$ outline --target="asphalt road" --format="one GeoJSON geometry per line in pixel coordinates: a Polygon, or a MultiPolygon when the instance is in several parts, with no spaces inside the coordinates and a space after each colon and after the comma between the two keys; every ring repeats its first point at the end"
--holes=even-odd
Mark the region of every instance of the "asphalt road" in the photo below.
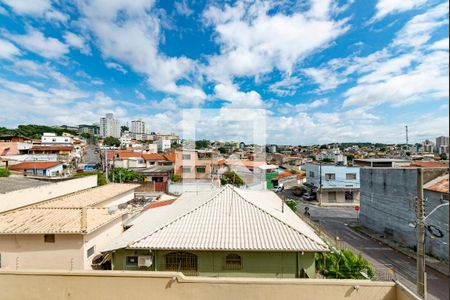
{"type": "MultiPolygon", "coordinates": [[[[413,291],[416,292],[416,260],[358,232],[355,231],[346,225],[350,222],[355,222],[357,219],[357,214],[352,207],[348,208],[328,208],[318,207],[307,202],[297,200],[299,212],[303,212],[305,207],[308,205],[311,219],[320,224],[327,231],[340,239],[345,246],[354,250],[370,261],[376,268],[383,268],[383,266],[391,266],[394,270],[396,279],[413,291]]],[[[449,277],[432,269],[427,267],[428,299],[449,299],[449,277]]],[[[281,192],[286,196],[293,199],[298,198],[293,196],[289,190],[281,192]]]]}
{"type": "Polygon", "coordinates": [[[83,156],[82,161],[83,163],[94,164],[100,163],[100,155],[99,153],[95,153],[95,144],[88,144],[87,147],[85,154],[83,156]]]}

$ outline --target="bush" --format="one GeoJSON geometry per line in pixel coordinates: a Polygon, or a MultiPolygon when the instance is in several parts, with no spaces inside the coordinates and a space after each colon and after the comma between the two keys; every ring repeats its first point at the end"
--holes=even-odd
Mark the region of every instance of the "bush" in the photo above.
{"type": "Polygon", "coordinates": [[[144,180],[144,176],[141,174],[135,171],[124,168],[114,168],[113,171],[109,173],[109,179],[110,181],[127,183],[130,182],[141,182],[144,180]]]}
{"type": "Polygon", "coordinates": [[[224,172],[221,178],[221,184],[224,185],[230,184],[238,187],[242,186],[245,184],[243,179],[238,174],[233,171],[229,171],[231,170],[224,172]]]}
{"type": "Polygon", "coordinates": [[[170,180],[173,182],[179,182],[183,179],[182,178],[181,176],[176,174],[172,174],[170,177],[170,180]]]}
{"type": "Polygon", "coordinates": [[[295,212],[297,211],[297,204],[294,200],[290,199],[289,199],[285,201],[286,205],[295,212]]]}
{"type": "Polygon", "coordinates": [[[10,175],[10,171],[8,169],[4,168],[0,168],[0,177],[8,177],[10,175]]]}
{"type": "Polygon", "coordinates": [[[336,250],[330,252],[318,253],[315,254],[315,258],[316,268],[319,272],[321,274],[327,278],[346,279],[368,279],[362,274],[366,274],[369,279],[375,278],[375,272],[373,266],[365,259],[360,254],[356,255],[351,250],[345,249],[340,251],[336,250]]]}

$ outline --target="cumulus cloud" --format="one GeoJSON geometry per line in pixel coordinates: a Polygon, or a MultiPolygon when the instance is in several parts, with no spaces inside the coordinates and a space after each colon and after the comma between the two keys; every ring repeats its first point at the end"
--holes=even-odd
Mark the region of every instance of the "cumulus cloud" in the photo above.
{"type": "Polygon", "coordinates": [[[303,73],[312,79],[319,87],[319,91],[326,91],[334,89],[341,84],[346,82],[346,78],[342,76],[342,77],[337,74],[331,70],[326,68],[307,68],[303,70],[303,73]]]}
{"type": "Polygon", "coordinates": [[[127,74],[128,72],[127,70],[123,68],[124,67],[119,64],[112,62],[108,62],[105,64],[108,68],[113,69],[114,69],[124,74],[127,74]]]}
{"type": "Polygon", "coordinates": [[[9,34],[8,37],[14,41],[22,47],[43,57],[50,59],[55,59],[59,58],[68,53],[69,50],[67,45],[63,43],[56,38],[52,37],[47,37],[41,32],[31,27],[25,35],[17,35],[9,34]]]}
{"type": "Polygon", "coordinates": [[[65,42],[69,45],[80,50],[83,54],[90,54],[91,50],[89,46],[83,37],[72,32],[66,32],[64,35],[65,42]]]}
{"type": "Polygon", "coordinates": [[[214,88],[215,93],[215,97],[229,102],[228,107],[237,107],[242,108],[255,107],[262,107],[264,103],[263,102],[259,93],[255,91],[244,92],[240,91],[236,85],[230,83],[226,84],[217,84],[214,88]]]}
{"type": "Polygon", "coordinates": [[[0,0],[5,4],[11,8],[16,14],[23,15],[30,15],[36,17],[44,17],[49,20],[53,20],[62,22],[66,22],[68,20],[68,16],[58,11],[53,8],[50,0],[35,0],[31,1],[25,0],[0,0]]]}
{"type": "Polygon", "coordinates": [[[194,12],[189,6],[186,0],[182,0],[182,1],[174,3],[174,6],[178,14],[186,16],[190,16],[194,12]]]}
{"type": "Polygon", "coordinates": [[[426,3],[426,0],[378,0],[376,4],[376,14],[371,21],[376,21],[381,19],[388,15],[402,12],[410,10],[421,6],[426,3]]]}

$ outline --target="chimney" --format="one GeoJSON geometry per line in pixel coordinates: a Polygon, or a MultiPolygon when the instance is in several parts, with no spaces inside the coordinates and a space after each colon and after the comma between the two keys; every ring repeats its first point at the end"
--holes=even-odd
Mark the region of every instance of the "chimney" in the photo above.
{"type": "Polygon", "coordinates": [[[82,233],[86,233],[87,231],[87,207],[82,207],[81,210],[81,231],[82,233]]]}

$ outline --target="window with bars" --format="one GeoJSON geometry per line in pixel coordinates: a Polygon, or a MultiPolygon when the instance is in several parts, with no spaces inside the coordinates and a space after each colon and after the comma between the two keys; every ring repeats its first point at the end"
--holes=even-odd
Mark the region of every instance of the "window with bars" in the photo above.
{"type": "Polygon", "coordinates": [[[335,180],[336,178],[334,173],[326,173],[325,175],[325,179],[328,180],[335,180]]]}
{"type": "Polygon", "coordinates": [[[224,269],[229,270],[238,270],[242,269],[242,260],[240,255],[236,254],[228,254],[225,258],[225,262],[224,269]]]}
{"type": "Polygon", "coordinates": [[[206,167],[202,166],[197,166],[196,168],[196,172],[199,173],[205,173],[206,171],[206,167]]]}
{"type": "Polygon", "coordinates": [[[165,255],[165,267],[166,271],[179,271],[187,275],[197,275],[197,256],[191,253],[185,252],[172,252],[165,255]]]}
{"type": "Polygon", "coordinates": [[[346,176],[346,180],[356,180],[356,173],[347,173],[346,176]]]}

